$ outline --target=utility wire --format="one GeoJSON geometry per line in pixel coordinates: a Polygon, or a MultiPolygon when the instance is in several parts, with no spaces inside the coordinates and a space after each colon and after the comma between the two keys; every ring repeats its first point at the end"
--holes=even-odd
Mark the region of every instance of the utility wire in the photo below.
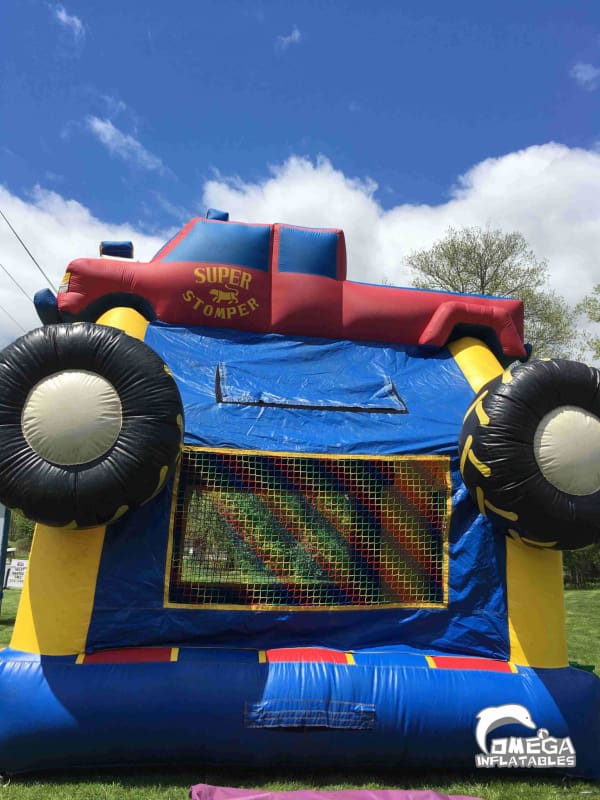
{"type": "Polygon", "coordinates": [[[0,305],[0,310],[4,311],[7,316],[25,333],[27,332],[25,328],[7,311],[7,309],[0,305]]]}
{"type": "Polygon", "coordinates": [[[32,260],[38,269],[52,288],[57,292],[57,287],[53,283],[32,254],[19,235],[15,230],[11,224],[2,210],[0,208],[0,214],[3,218],[8,226],[32,260]]]}
{"type": "Polygon", "coordinates": [[[4,266],[1,262],[0,267],[8,276],[27,298],[30,302],[34,302],[32,297],[28,293],[14,277],[4,266]]]}

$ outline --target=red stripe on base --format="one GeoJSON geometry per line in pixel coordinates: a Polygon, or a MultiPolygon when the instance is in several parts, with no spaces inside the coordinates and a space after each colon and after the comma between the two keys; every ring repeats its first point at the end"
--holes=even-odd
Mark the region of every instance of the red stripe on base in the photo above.
{"type": "Polygon", "coordinates": [[[80,663],[87,664],[132,663],[156,663],[171,662],[172,648],[152,648],[130,648],[106,650],[84,655],[80,663]]]}
{"type": "Polygon", "coordinates": [[[266,650],[266,658],[269,663],[286,662],[315,662],[341,664],[348,664],[346,653],[338,651],[321,648],[281,648],[266,650]]]}
{"type": "Polygon", "coordinates": [[[436,668],[447,669],[467,670],[488,671],[506,673],[513,672],[510,662],[492,660],[490,659],[444,656],[434,656],[430,658],[436,668]]]}

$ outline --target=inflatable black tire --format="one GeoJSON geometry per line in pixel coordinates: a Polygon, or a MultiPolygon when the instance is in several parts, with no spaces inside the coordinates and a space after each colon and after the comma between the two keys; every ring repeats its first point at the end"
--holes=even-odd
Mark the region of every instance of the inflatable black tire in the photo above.
{"type": "Polygon", "coordinates": [[[559,359],[537,360],[521,365],[491,381],[481,389],[466,415],[459,442],[461,471],[466,485],[482,513],[507,534],[530,544],[548,548],[569,550],[584,547],[600,540],[600,371],[580,363],[559,359]]]}
{"type": "Polygon", "coordinates": [[[0,502],[36,521],[56,527],[85,528],[106,524],[148,501],[164,486],[180,453],[182,434],[182,405],[177,386],[160,357],[144,343],[116,329],[91,323],[50,325],[28,333],[0,353],[0,502]]]}

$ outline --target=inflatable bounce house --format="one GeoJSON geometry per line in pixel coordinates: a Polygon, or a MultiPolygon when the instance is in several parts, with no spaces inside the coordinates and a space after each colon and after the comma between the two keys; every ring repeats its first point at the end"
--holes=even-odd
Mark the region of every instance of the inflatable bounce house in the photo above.
{"type": "Polygon", "coordinates": [[[526,360],[521,301],[368,285],[347,281],[343,232],[232,222],[220,211],[188,223],[148,264],[134,261],[130,243],[102,243],[101,257],[71,262],[55,298],[47,289],[35,297],[42,325],[0,353],[0,501],[37,522],[27,577],[10,646],[0,652],[0,769],[3,773],[93,765],[176,763],[274,765],[526,769],[532,778],[544,769],[590,778],[600,778],[600,681],[592,672],[570,666],[567,660],[561,551],[588,545],[600,539],[600,372],[582,364],[558,360],[526,360]]]}

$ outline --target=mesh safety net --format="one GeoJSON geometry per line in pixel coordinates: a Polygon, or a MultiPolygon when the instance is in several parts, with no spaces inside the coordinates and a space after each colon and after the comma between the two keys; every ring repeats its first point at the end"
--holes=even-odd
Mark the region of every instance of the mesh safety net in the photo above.
{"type": "Polygon", "coordinates": [[[446,548],[450,511],[450,477],[448,457],[388,456],[325,456],[213,450],[185,446],[173,497],[168,602],[173,604],[267,608],[283,606],[309,608],[405,606],[440,606],[446,603],[446,548]]]}

